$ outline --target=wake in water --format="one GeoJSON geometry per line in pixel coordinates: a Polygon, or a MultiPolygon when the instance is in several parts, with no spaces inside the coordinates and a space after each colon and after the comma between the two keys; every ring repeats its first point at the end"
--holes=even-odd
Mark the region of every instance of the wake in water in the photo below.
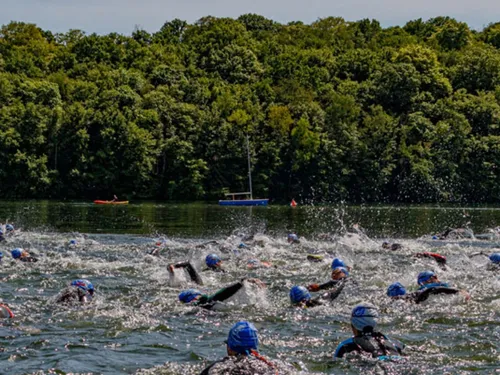
{"type": "Polygon", "coordinates": [[[288,242],[286,235],[273,236],[257,232],[246,234],[243,229],[226,238],[196,240],[164,237],[151,238],[125,235],[92,235],[22,232],[1,242],[0,248],[3,253],[1,297],[16,317],[4,320],[0,332],[2,374],[47,374],[55,371],[102,374],[130,373],[151,374],[197,374],[208,365],[226,354],[225,340],[232,325],[241,320],[253,322],[259,332],[261,351],[269,358],[292,364],[297,372],[359,374],[397,373],[412,374],[445,373],[492,373],[497,368],[500,337],[498,330],[500,281],[498,270],[490,267],[491,260],[477,253],[492,254],[499,242],[465,238],[432,240],[432,236],[418,239],[392,238],[372,239],[359,226],[349,232],[320,235],[317,239],[299,238],[300,243],[288,242]],[[351,312],[354,306],[365,301],[379,307],[379,329],[406,344],[404,362],[385,362],[364,359],[332,360],[339,343],[351,337],[351,312]],[[334,258],[340,258],[348,267],[351,281],[333,301],[311,309],[291,308],[289,292],[294,285],[308,286],[331,281],[331,265],[334,258]],[[418,289],[417,276],[428,269],[455,288],[466,290],[472,296],[469,302],[464,295],[434,295],[417,305],[389,298],[385,291],[397,280],[411,293],[418,289]],[[209,295],[244,278],[262,280],[267,285],[265,289],[248,282],[216,309],[209,310],[179,302],[179,294],[185,289],[199,289],[200,293],[209,295]],[[93,303],[82,306],[65,306],[55,303],[60,292],[76,279],[89,279],[95,288],[93,303]],[[9,255],[17,246],[38,259],[36,263],[20,262],[9,255]],[[183,267],[171,272],[168,266],[189,262],[201,278],[201,283],[194,281],[183,267]],[[213,272],[204,263],[209,254],[219,255],[224,272],[213,272]],[[424,253],[438,253],[446,258],[446,269],[432,256],[415,256],[424,253]],[[401,244],[395,251],[382,247],[383,242],[401,244]],[[254,267],[255,261],[266,265],[254,267]]]}

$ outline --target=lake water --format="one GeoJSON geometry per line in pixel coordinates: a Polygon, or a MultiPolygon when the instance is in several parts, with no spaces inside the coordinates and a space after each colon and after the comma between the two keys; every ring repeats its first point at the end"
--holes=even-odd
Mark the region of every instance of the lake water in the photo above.
{"type": "Polygon", "coordinates": [[[224,356],[228,329],[238,320],[251,320],[259,330],[262,353],[272,359],[280,359],[307,373],[344,374],[490,374],[498,372],[500,361],[500,272],[487,268],[488,257],[474,254],[499,252],[500,238],[489,231],[500,224],[500,208],[492,207],[378,206],[282,206],[230,208],[204,204],[170,204],[146,202],[124,206],[100,206],[79,202],[20,201],[0,203],[0,223],[11,222],[21,231],[0,244],[4,257],[0,267],[2,282],[0,297],[16,314],[15,319],[0,321],[0,374],[64,374],[75,373],[108,374],[197,374],[209,363],[224,356]],[[396,363],[356,359],[333,361],[332,356],[338,343],[350,337],[349,318],[352,307],[363,301],[373,302],[381,310],[380,330],[407,344],[405,360],[396,363]],[[290,309],[288,291],[293,286],[329,280],[331,259],[338,256],[353,267],[351,276],[356,282],[330,305],[304,310],[290,309]],[[468,302],[461,296],[434,296],[419,306],[391,300],[384,293],[390,282],[399,281],[409,289],[416,289],[416,274],[427,269],[436,271],[441,279],[469,292],[473,298],[468,302]],[[243,277],[258,277],[268,285],[265,292],[248,286],[229,301],[223,311],[207,311],[179,304],[177,296],[181,290],[194,287],[210,293],[243,277]],[[96,287],[97,297],[91,305],[73,308],[55,305],[54,297],[75,278],[89,278],[96,287]],[[205,286],[197,287],[178,272],[173,279],[167,271],[168,263],[190,260],[201,273],[205,286]],[[466,227],[479,237],[436,241],[431,236],[449,227],[466,227]],[[223,257],[227,272],[223,274],[204,271],[204,257],[211,252],[223,257]],[[9,255],[9,249],[22,247],[39,256],[39,262],[30,264],[15,262],[9,255]],[[448,270],[442,271],[432,259],[414,258],[414,253],[436,250],[448,258],[448,270]],[[266,260],[276,266],[266,269],[248,270],[248,259],[266,260]],[[243,236],[251,234],[257,241],[255,245],[235,251],[243,236]],[[402,243],[403,249],[395,252],[380,249],[383,241],[402,243]],[[296,231],[301,238],[300,246],[286,243],[286,233],[296,231]],[[147,254],[161,238],[164,243],[159,258],[147,254]],[[307,253],[321,254],[325,259],[318,264],[306,261],[307,253]],[[78,246],[69,246],[69,239],[77,239],[78,246]],[[356,223],[363,231],[351,230],[356,223]]]}

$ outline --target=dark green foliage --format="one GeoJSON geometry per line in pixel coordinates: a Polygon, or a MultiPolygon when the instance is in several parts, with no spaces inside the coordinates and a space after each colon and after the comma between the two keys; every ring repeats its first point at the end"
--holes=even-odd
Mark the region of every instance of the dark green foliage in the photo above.
{"type": "Polygon", "coordinates": [[[500,193],[500,25],[494,22],[481,32],[471,31],[466,24],[447,17],[410,21],[405,26],[383,29],[376,20],[347,21],[329,16],[308,25],[298,21],[283,25],[255,14],[244,14],[237,19],[206,17],[193,24],[177,19],[166,22],[156,34],[137,29],[130,36],[86,34],[78,29],[57,35],[27,23],[13,22],[0,28],[0,197],[108,198],[112,196],[185,200],[221,198],[224,190],[247,191],[246,134],[250,137],[255,195],[283,201],[296,197],[317,200],[432,202],[499,202],[500,193]]]}

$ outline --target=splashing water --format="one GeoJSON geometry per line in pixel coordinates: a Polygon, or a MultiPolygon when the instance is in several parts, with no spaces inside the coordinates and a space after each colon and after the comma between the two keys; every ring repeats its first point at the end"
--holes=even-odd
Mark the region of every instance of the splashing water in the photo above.
{"type": "Polygon", "coordinates": [[[142,374],[197,374],[209,363],[224,356],[227,331],[238,320],[251,320],[259,330],[261,350],[267,357],[294,365],[298,372],[358,374],[490,374],[498,370],[499,356],[500,280],[498,270],[488,270],[486,256],[472,256],[480,252],[492,252],[500,243],[494,240],[460,239],[433,242],[430,231],[427,236],[394,238],[383,231],[377,236],[370,235],[374,227],[365,226],[346,232],[357,220],[345,217],[349,224],[334,225],[335,219],[330,219],[330,230],[324,210],[298,214],[311,218],[312,212],[325,224],[295,245],[287,244],[285,232],[295,227],[287,223],[280,229],[258,223],[229,230],[227,235],[176,237],[159,234],[154,237],[125,234],[91,234],[44,232],[33,229],[24,230],[0,245],[1,251],[6,254],[14,243],[39,257],[38,263],[21,263],[5,256],[1,265],[2,277],[1,299],[9,305],[17,317],[0,322],[0,373],[6,374],[92,373],[97,374],[137,373],[142,374]],[[356,359],[333,361],[332,356],[338,343],[351,336],[349,319],[352,306],[366,300],[379,307],[381,331],[407,344],[404,360],[397,362],[356,359]],[[329,281],[331,259],[338,256],[351,267],[352,282],[332,304],[305,310],[291,309],[288,294],[292,286],[329,281]],[[473,298],[467,303],[463,296],[434,296],[418,305],[389,300],[385,293],[389,284],[399,281],[411,290],[417,289],[416,276],[423,270],[433,270],[444,281],[471,294],[473,298]],[[217,312],[180,304],[177,295],[183,289],[196,288],[206,293],[212,293],[245,277],[262,279],[268,286],[265,290],[248,283],[217,312]],[[77,307],[57,306],[54,301],[57,295],[72,279],[89,278],[97,289],[93,304],[77,307]],[[200,272],[204,286],[195,285],[180,269],[173,278],[167,268],[168,264],[188,260],[200,272]],[[205,272],[204,259],[208,253],[218,253],[222,258],[226,273],[205,272]],[[414,257],[415,252],[436,251],[448,258],[447,269],[443,270],[431,259],[414,257]],[[259,259],[270,263],[272,267],[251,269],[246,266],[249,259],[259,259]],[[381,249],[382,241],[402,243],[402,249],[395,251],[381,249]],[[162,237],[159,256],[147,255],[162,237]],[[307,262],[307,255],[313,253],[320,256],[317,262],[307,262]],[[237,248],[248,233],[254,236],[246,239],[247,248],[237,248]],[[77,246],[69,246],[69,239],[77,239],[77,246]]]}

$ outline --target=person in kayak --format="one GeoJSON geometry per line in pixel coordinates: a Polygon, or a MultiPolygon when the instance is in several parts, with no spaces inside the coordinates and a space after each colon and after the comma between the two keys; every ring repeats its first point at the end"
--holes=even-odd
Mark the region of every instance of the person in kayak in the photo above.
{"type": "Polygon", "coordinates": [[[115,195],[113,195],[113,200],[112,198],[111,202],[115,202],[119,201],[118,197],[115,195]]]}
{"type": "Polygon", "coordinates": [[[340,294],[345,285],[346,284],[342,283],[334,290],[316,297],[312,298],[307,288],[300,286],[293,286],[290,291],[289,295],[292,306],[303,308],[309,308],[323,305],[327,302],[335,300],[340,294]]]}
{"type": "Polygon", "coordinates": [[[38,259],[30,255],[27,251],[20,248],[17,248],[10,251],[12,256],[15,260],[19,260],[23,262],[27,262],[29,263],[38,261],[38,259]]]}
{"type": "Polygon", "coordinates": [[[181,292],[178,297],[182,303],[200,307],[209,310],[213,309],[217,304],[230,298],[236,294],[239,290],[243,288],[245,282],[251,283],[256,285],[260,288],[265,288],[265,284],[259,279],[242,279],[241,281],[219,290],[215,293],[211,295],[203,294],[199,291],[195,289],[189,289],[181,292]]]}
{"type": "Polygon", "coordinates": [[[326,282],[322,284],[311,284],[306,288],[312,292],[316,292],[322,290],[326,290],[330,289],[335,288],[339,285],[345,283],[348,279],[349,274],[348,267],[341,259],[335,258],[332,262],[331,266],[332,270],[331,276],[331,280],[326,282]]]}
{"type": "Polygon", "coordinates": [[[447,260],[445,256],[442,255],[437,253],[425,252],[420,252],[415,254],[416,257],[421,258],[430,258],[435,260],[440,268],[444,270],[446,270],[446,264],[447,260]]]}
{"type": "Polygon", "coordinates": [[[363,355],[367,355],[373,358],[385,359],[389,357],[400,356],[404,348],[404,344],[381,333],[376,331],[377,321],[379,316],[377,308],[373,305],[369,303],[362,303],[353,308],[351,315],[351,328],[353,333],[352,337],[340,343],[337,348],[334,354],[334,358],[343,358],[346,354],[354,352],[363,355]]]}
{"type": "Polygon", "coordinates": [[[167,268],[171,277],[175,277],[175,269],[181,269],[185,271],[189,276],[191,280],[192,281],[199,285],[203,285],[203,281],[201,277],[194,267],[192,265],[190,262],[181,262],[179,263],[173,264],[169,264],[167,268]]]}
{"type": "Polygon", "coordinates": [[[67,304],[74,304],[78,303],[83,304],[90,303],[93,299],[95,292],[94,286],[89,280],[83,279],[79,279],[72,281],[70,285],[62,291],[56,299],[56,303],[67,304]]]}
{"type": "Polygon", "coordinates": [[[222,261],[220,257],[216,254],[210,254],[206,256],[205,262],[208,269],[217,272],[225,272],[225,271],[222,267],[222,261]]]}
{"type": "Polygon", "coordinates": [[[250,375],[265,375],[290,374],[294,372],[291,367],[289,368],[278,361],[271,361],[261,355],[258,351],[259,341],[258,332],[254,325],[247,321],[239,321],[230,329],[227,340],[225,341],[226,345],[227,356],[222,359],[211,364],[202,371],[199,375],[214,375],[227,374],[250,375]]]}

